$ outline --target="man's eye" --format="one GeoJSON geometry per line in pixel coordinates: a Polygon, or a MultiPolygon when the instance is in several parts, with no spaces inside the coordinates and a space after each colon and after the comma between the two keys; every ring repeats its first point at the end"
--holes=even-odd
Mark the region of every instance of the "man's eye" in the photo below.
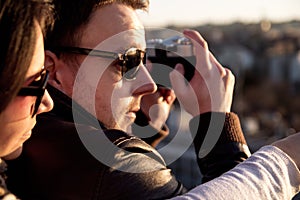
{"type": "Polygon", "coordinates": [[[110,66],[114,67],[117,71],[117,72],[122,73],[122,68],[121,64],[123,64],[118,60],[116,60],[112,62],[110,66]]]}
{"type": "Polygon", "coordinates": [[[122,67],[120,65],[116,64],[117,65],[114,65],[116,70],[118,74],[122,74],[122,67]]]}

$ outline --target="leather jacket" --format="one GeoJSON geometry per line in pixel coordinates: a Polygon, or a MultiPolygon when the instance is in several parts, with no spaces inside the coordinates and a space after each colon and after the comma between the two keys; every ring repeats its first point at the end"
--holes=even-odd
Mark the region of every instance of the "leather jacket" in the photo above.
{"type": "Polygon", "coordinates": [[[6,182],[5,182],[7,178],[5,173],[7,169],[7,165],[6,165],[5,161],[0,158],[0,199],[3,200],[1,199],[17,200],[17,197],[13,194],[7,189],[6,182]]]}
{"type": "MultiPolygon", "coordinates": [[[[166,167],[163,159],[155,149],[139,138],[118,130],[107,130],[91,115],[65,95],[50,85],[48,90],[55,103],[54,109],[50,112],[39,115],[37,124],[33,131],[32,138],[25,143],[22,156],[15,160],[9,162],[8,185],[11,190],[23,199],[81,199],[167,199],[187,192],[183,185],[177,180],[170,170],[166,167]],[[108,166],[97,159],[97,155],[90,153],[82,141],[82,137],[90,137],[95,148],[101,147],[109,162],[108,166]],[[99,135],[107,138],[119,148],[113,152],[106,148],[107,144],[98,138],[99,135]],[[103,129],[99,130],[99,124],[103,129]]],[[[203,158],[198,158],[198,164],[206,181],[218,176],[244,160],[249,156],[245,140],[243,136],[237,116],[232,113],[227,113],[222,134],[213,150],[203,158]]],[[[195,147],[198,152],[204,138],[202,134],[208,126],[211,113],[198,116],[201,117],[200,128],[191,132],[196,135],[194,142],[195,147]]],[[[198,121],[193,119],[191,123],[198,121]]]]}

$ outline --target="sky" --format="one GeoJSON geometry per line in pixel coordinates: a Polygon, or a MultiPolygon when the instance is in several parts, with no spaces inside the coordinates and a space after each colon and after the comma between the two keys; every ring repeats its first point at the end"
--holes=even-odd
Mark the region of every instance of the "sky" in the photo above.
{"type": "Polygon", "coordinates": [[[282,22],[294,19],[300,20],[300,0],[150,0],[150,8],[148,13],[141,13],[140,16],[146,27],[163,27],[167,25],[182,25],[186,26],[201,25],[209,23],[218,24],[227,24],[233,22],[258,22],[264,19],[270,20],[276,22],[282,22]]]}

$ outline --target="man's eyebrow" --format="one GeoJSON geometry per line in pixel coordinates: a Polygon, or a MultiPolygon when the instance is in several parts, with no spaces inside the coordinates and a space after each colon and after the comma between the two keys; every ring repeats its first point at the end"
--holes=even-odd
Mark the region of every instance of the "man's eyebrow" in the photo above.
{"type": "Polygon", "coordinates": [[[114,50],[114,52],[123,54],[124,52],[125,54],[125,51],[131,48],[136,48],[141,50],[144,51],[146,50],[146,47],[141,47],[141,45],[139,44],[134,44],[136,43],[129,45],[125,46],[127,47],[123,46],[118,48],[114,50]]]}
{"type": "Polygon", "coordinates": [[[116,49],[113,51],[119,54],[121,53],[122,55],[127,49],[128,48],[120,47],[116,49]]]}

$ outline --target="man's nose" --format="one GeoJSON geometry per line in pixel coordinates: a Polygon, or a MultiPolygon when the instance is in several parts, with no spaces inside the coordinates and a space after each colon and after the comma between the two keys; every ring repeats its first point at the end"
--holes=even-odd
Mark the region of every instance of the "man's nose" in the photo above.
{"type": "Polygon", "coordinates": [[[143,95],[150,94],[154,93],[157,89],[156,83],[155,83],[151,77],[151,76],[146,68],[142,65],[140,68],[136,78],[134,81],[135,81],[135,87],[133,93],[133,95],[143,95]]]}

